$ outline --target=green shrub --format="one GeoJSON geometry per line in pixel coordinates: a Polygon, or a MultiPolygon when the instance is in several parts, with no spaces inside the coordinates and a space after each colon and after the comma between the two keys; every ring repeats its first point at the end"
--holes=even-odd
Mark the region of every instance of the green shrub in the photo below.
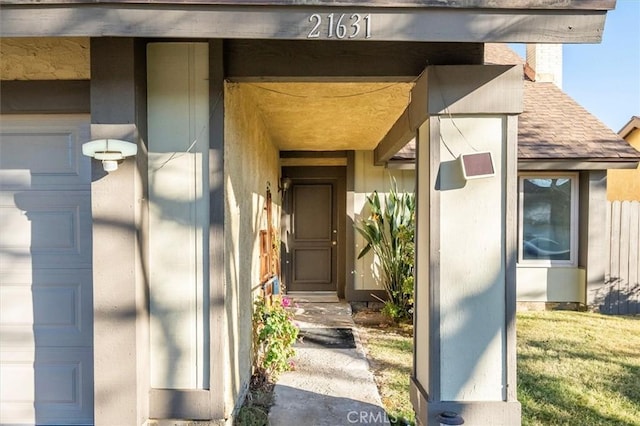
{"type": "Polygon", "coordinates": [[[293,346],[297,339],[299,330],[295,324],[291,315],[286,308],[289,303],[289,299],[275,299],[269,304],[264,297],[258,297],[254,303],[253,324],[254,374],[262,375],[267,379],[275,381],[280,374],[292,368],[290,360],[295,354],[293,346]]]}

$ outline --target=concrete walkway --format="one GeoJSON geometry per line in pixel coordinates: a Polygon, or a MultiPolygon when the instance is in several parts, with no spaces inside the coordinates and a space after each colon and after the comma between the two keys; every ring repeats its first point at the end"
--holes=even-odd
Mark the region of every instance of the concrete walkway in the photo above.
{"type": "Polygon", "coordinates": [[[308,297],[292,297],[296,305],[296,320],[301,329],[334,328],[347,328],[352,329],[356,344],[356,348],[342,349],[320,347],[296,347],[297,354],[293,361],[296,366],[295,370],[282,374],[274,389],[274,405],[270,408],[269,419],[271,426],[303,425],[308,426],[334,426],[366,424],[371,425],[389,425],[373,376],[358,337],[352,318],[350,304],[340,301],[334,300],[330,302],[308,297]]]}

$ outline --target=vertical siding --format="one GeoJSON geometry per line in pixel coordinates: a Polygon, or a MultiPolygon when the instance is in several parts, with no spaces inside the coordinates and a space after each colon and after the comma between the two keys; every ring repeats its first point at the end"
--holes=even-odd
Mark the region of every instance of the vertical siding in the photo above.
{"type": "Polygon", "coordinates": [[[604,286],[600,290],[596,298],[596,305],[601,312],[611,314],[640,314],[640,201],[609,201],[608,205],[606,234],[609,241],[608,261],[606,266],[604,286]]]}
{"type": "Polygon", "coordinates": [[[208,387],[208,370],[205,366],[205,349],[209,344],[203,316],[208,307],[205,298],[208,285],[204,272],[207,268],[206,237],[203,231],[209,227],[208,196],[208,116],[208,45],[204,43],[153,43],[148,46],[149,200],[149,266],[151,353],[150,359],[151,387],[159,389],[204,389],[208,387]]]}

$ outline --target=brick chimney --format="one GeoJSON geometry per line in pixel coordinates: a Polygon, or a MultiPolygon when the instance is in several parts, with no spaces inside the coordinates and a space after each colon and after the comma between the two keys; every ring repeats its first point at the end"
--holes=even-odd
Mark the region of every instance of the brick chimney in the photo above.
{"type": "Polygon", "coordinates": [[[526,61],[527,65],[533,72],[533,80],[537,82],[552,82],[561,89],[562,87],[562,44],[527,44],[526,49],[526,61]]]}

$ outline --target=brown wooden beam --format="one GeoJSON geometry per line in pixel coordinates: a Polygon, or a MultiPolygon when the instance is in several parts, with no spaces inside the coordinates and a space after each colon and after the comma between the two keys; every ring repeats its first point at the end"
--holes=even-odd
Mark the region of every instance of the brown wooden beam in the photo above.
{"type": "Polygon", "coordinates": [[[63,114],[90,113],[90,85],[89,80],[43,80],[33,81],[13,80],[0,82],[0,114],[63,114]]]}
{"type": "Polygon", "coordinates": [[[226,40],[225,44],[226,78],[235,81],[266,81],[319,80],[398,81],[413,81],[427,65],[448,64],[482,64],[484,51],[482,43],[432,43],[410,42],[366,42],[346,41],[342,42],[318,41],[262,40],[226,40]]]}

